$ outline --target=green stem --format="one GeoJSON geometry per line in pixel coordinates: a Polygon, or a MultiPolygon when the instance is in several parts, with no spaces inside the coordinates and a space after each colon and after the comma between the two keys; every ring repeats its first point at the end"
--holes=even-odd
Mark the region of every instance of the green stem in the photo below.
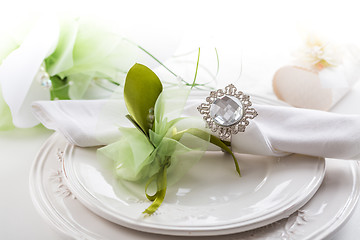
{"type": "Polygon", "coordinates": [[[117,82],[110,79],[106,79],[107,81],[117,86],[119,86],[121,85],[117,82]]]}
{"type": "Polygon", "coordinates": [[[196,67],[194,79],[192,84],[191,89],[195,86],[195,84],[197,76],[199,66],[200,56],[200,46],[198,50],[198,55],[196,67]]]}
{"type": "Polygon", "coordinates": [[[236,157],[233,153],[229,146],[231,146],[231,142],[225,141],[220,140],[219,138],[215,136],[210,134],[210,139],[209,138],[209,134],[206,132],[202,130],[194,128],[189,128],[176,133],[171,137],[178,142],[186,132],[187,133],[197,137],[206,141],[210,140],[210,143],[211,143],[219,147],[231,155],[234,161],[235,166],[237,173],[241,176],[240,170],[236,157]]]}
{"type": "Polygon", "coordinates": [[[213,135],[211,135],[210,138],[210,142],[215,145],[223,149],[223,150],[231,155],[234,161],[235,167],[237,172],[241,177],[240,169],[236,158],[232,151],[228,146],[229,145],[231,145],[231,143],[229,144],[230,143],[226,141],[224,142],[217,137],[213,135]]]}
{"type": "MultiPolygon", "coordinates": [[[[176,74],[171,70],[163,63],[157,58],[152,54],[141,46],[128,39],[125,38],[123,39],[134,45],[144,52],[157,62],[173,75],[173,76],[178,77],[178,75],[176,74]]],[[[181,81],[187,86],[192,86],[192,84],[190,85],[191,84],[185,81],[185,80],[181,78],[181,81]]],[[[197,75],[197,73],[199,62],[198,62],[197,61],[196,73],[197,75]]],[[[198,51],[199,52],[198,57],[198,61],[199,61],[200,53],[200,47],[198,51]]],[[[195,77],[194,81],[196,79],[196,75],[195,77]]]]}
{"type": "Polygon", "coordinates": [[[125,40],[134,45],[144,52],[152,58],[167,70],[173,75],[176,77],[177,77],[179,76],[172,71],[164,64],[157,58],[141,46],[135,43],[129,39],[124,38],[124,40],[125,40]]]}
{"type": "Polygon", "coordinates": [[[217,48],[215,48],[215,52],[217,60],[217,69],[216,76],[218,76],[220,64],[219,61],[219,57],[218,53],[217,48]]]}

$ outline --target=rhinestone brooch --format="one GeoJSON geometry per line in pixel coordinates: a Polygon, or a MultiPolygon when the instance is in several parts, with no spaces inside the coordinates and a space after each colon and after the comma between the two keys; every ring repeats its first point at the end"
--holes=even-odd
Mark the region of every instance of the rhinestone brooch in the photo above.
{"type": "Polygon", "coordinates": [[[258,115],[255,109],[250,107],[252,103],[249,96],[244,94],[240,91],[237,91],[237,89],[232,83],[223,89],[219,89],[215,91],[211,91],[209,96],[206,99],[206,103],[202,103],[197,109],[203,115],[203,119],[206,121],[207,127],[211,129],[212,132],[217,132],[221,140],[231,141],[231,136],[240,132],[244,132],[247,125],[249,125],[249,119],[253,119],[258,115]]]}

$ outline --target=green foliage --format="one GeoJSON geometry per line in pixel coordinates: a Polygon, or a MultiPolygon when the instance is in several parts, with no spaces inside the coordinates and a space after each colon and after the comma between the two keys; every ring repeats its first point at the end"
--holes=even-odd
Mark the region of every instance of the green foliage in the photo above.
{"type": "Polygon", "coordinates": [[[70,100],[69,93],[68,95],[69,89],[69,85],[68,80],[66,77],[63,79],[62,80],[59,76],[55,75],[50,78],[51,82],[52,82],[52,86],[50,90],[51,100],[59,100],[57,99],[64,100],[70,100]]]}
{"type": "Polygon", "coordinates": [[[149,129],[151,128],[151,124],[149,124],[149,115],[154,108],[157,99],[161,92],[163,88],[161,83],[159,79],[155,73],[147,67],[141,64],[135,64],[129,71],[126,78],[124,89],[124,97],[127,109],[133,119],[140,126],[144,133],[148,136],[149,134],[149,129]]]}

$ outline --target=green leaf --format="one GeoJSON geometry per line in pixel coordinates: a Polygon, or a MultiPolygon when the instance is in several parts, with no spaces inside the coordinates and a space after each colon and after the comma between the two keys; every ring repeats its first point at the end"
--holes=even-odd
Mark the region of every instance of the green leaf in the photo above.
{"type": "Polygon", "coordinates": [[[55,75],[50,78],[51,82],[52,82],[52,86],[50,90],[51,98],[51,100],[57,100],[55,99],[64,100],[69,100],[70,98],[68,93],[69,91],[69,87],[68,80],[67,78],[61,79],[59,76],[55,75]]]}
{"type": "Polygon", "coordinates": [[[124,95],[125,103],[129,113],[136,122],[146,134],[148,137],[149,133],[150,125],[148,122],[148,116],[150,111],[154,108],[156,100],[162,91],[162,85],[159,79],[155,73],[147,67],[141,64],[135,64],[129,71],[126,78],[124,89],[124,95]]]}
{"type": "Polygon", "coordinates": [[[146,134],[137,123],[132,117],[131,115],[127,114],[126,117],[139,131],[146,135],[146,134]]]}

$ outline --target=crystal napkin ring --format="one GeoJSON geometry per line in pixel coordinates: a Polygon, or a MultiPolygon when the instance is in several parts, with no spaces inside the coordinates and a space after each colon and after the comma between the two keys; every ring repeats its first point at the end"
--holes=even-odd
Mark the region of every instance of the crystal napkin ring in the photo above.
{"type": "Polygon", "coordinates": [[[232,134],[236,134],[239,132],[244,132],[246,127],[249,123],[248,119],[253,119],[258,115],[255,109],[250,107],[252,104],[248,95],[243,94],[243,92],[237,90],[237,89],[232,83],[223,89],[219,89],[215,91],[211,91],[209,96],[206,99],[206,103],[203,103],[197,108],[202,115],[207,125],[211,130],[213,132],[217,132],[221,140],[231,141],[232,134]]]}

